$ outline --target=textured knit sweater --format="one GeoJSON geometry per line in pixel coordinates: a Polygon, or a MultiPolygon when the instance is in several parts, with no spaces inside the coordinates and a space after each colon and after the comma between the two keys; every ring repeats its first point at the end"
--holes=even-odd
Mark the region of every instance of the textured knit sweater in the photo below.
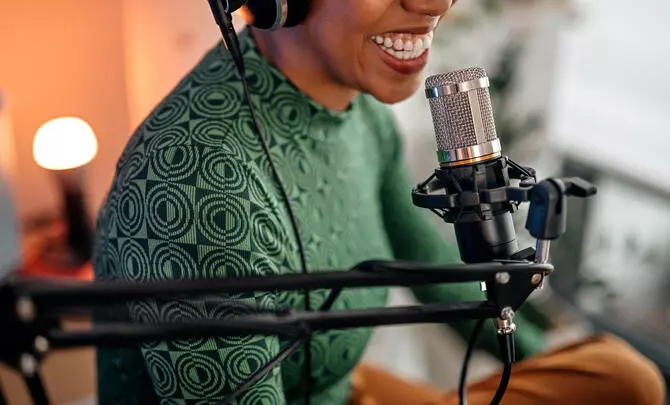
{"type": "MultiPolygon", "coordinates": [[[[261,123],[290,199],[284,202],[255,131],[234,64],[221,43],[211,50],[135,131],[118,162],[113,183],[99,215],[94,264],[96,278],[140,281],[295,274],[301,271],[299,252],[285,204],[291,204],[296,214],[310,272],[343,270],[368,259],[400,259],[436,263],[459,262],[458,251],[445,243],[422,210],[413,206],[399,137],[388,109],[368,95],[357,96],[346,111],[330,111],[309,98],[264,59],[255,45],[250,30],[240,35],[251,90],[261,123]]],[[[98,356],[100,404],[210,404],[225,398],[288,343],[275,336],[256,336],[153,342],[129,349],[99,349],[98,356]]],[[[371,334],[371,328],[318,332],[311,338],[313,405],[344,405],[348,401],[351,370],[359,363],[371,334]]],[[[289,307],[299,311],[306,307],[302,293],[260,293],[165,302],[146,301],[129,303],[127,310],[130,321],[148,322],[230,318],[236,315],[224,299],[233,299],[267,308],[289,307]]],[[[302,371],[306,352],[299,350],[238,398],[236,404],[297,404],[303,401],[302,371]]],[[[476,284],[421,287],[413,291],[422,302],[477,300],[484,298],[476,284]]],[[[332,307],[336,310],[385,306],[387,288],[345,290],[332,307]]],[[[542,348],[542,333],[521,316],[518,346],[522,357],[534,353],[542,348]]],[[[329,291],[312,291],[310,298],[313,309],[322,304],[329,291]]],[[[482,337],[493,347],[493,333],[489,328],[482,337]]],[[[463,334],[472,325],[453,325],[463,334]]]]}

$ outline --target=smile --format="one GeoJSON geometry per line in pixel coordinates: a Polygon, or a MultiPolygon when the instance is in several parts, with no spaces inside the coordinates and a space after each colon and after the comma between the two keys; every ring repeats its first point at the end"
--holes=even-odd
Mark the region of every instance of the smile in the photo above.
{"type": "Polygon", "coordinates": [[[370,40],[380,47],[383,51],[399,60],[410,60],[419,58],[429,49],[432,43],[433,35],[433,31],[423,35],[415,35],[403,33],[390,33],[370,36],[370,40]]]}

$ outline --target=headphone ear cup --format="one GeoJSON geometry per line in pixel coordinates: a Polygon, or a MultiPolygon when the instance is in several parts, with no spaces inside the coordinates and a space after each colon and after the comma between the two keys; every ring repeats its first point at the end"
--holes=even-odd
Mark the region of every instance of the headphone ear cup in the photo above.
{"type": "MultiPolygon", "coordinates": [[[[288,12],[286,21],[284,25],[286,27],[292,27],[298,25],[303,22],[306,18],[309,12],[311,0],[286,0],[288,7],[288,12]]],[[[277,1],[282,1],[280,0],[274,0],[277,1]]]]}
{"type": "Polygon", "coordinates": [[[245,6],[250,14],[249,18],[247,19],[247,23],[256,28],[267,30],[273,30],[278,28],[281,21],[281,0],[248,0],[245,6]]]}
{"type": "Polygon", "coordinates": [[[301,23],[306,17],[308,13],[311,0],[248,0],[246,6],[251,15],[251,21],[248,22],[255,28],[267,30],[276,30],[282,26],[287,27],[295,26],[301,23]],[[286,13],[286,19],[283,25],[281,24],[283,13],[286,13]]]}

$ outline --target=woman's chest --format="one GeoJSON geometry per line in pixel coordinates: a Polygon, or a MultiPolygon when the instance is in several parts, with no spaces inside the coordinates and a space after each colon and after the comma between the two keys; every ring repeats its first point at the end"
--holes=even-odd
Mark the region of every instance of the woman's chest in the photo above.
{"type": "Polygon", "coordinates": [[[288,143],[282,147],[279,160],[284,182],[297,218],[309,268],[315,271],[345,270],[364,260],[392,258],[392,254],[385,227],[380,190],[383,180],[383,172],[378,147],[370,136],[362,136],[331,139],[313,139],[288,143]]]}

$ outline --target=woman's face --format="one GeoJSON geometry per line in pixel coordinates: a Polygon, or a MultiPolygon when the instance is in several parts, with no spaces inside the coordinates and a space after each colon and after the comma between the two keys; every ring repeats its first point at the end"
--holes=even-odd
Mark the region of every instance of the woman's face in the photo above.
{"type": "Polygon", "coordinates": [[[426,64],[434,30],[440,20],[455,2],[451,0],[313,0],[309,15],[301,30],[310,46],[334,80],[340,84],[362,92],[371,94],[382,102],[395,103],[410,97],[421,85],[421,73],[426,64]]]}

